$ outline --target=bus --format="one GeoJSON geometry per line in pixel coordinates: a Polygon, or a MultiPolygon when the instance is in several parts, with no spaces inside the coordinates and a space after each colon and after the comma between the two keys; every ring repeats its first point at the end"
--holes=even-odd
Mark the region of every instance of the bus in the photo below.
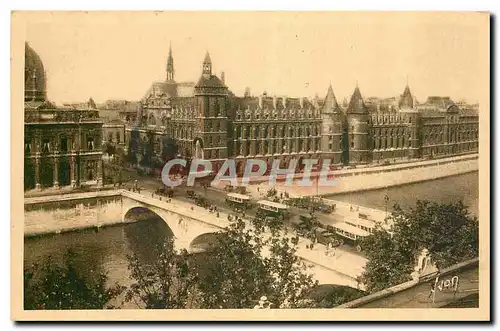
{"type": "Polygon", "coordinates": [[[345,223],[354,227],[356,227],[369,233],[372,234],[376,225],[377,224],[373,221],[367,219],[360,218],[356,219],[349,219],[344,221],[345,223]]]}
{"type": "Polygon", "coordinates": [[[278,203],[265,200],[261,200],[257,202],[258,209],[259,207],[259,212],[263,213],[263,214],[280,218],[285,219],[288,215],[288,206],[283,204],[278,203]]]}
{"type": "Polygon", "coordinates": [[[360,228],[347,223],[341,222],[343,223],[338,223],[333,225],[333,226],[335,233],[347,239],[347,242],[352,243],[350,244],[358,245],[359,240],[364,238],[370,235],[370,232],[364,230],[360,228]]]}
{"type": "Polygon", "coordinates": [[[249,196],[237,193],[228,193],[226,196],[226,201],[230,206],[235,207],[245,208],[246,209],[250,207],[251,199],[249,196]]]}

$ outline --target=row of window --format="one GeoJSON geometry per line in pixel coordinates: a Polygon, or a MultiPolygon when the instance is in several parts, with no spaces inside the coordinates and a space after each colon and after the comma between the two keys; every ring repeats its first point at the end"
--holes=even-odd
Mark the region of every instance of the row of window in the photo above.
{"type": "Polygon", "coordinates": [[[372,122],[374,125],[379,124],[406,123],[411,124],[413,120],[411,115],[409,116],[401,114],[398,114],[394,115],[376,115],[372,116],[372,122]]]}
{"type": "Polygon", "coordinates": [[[287,128],[283,126],[279,128],[276,124],[271,126],[256,126],[252,127],[246,126],[236,126],[234,129],[234,137],[237,138],[249,139],[262,138],[268,138],[303,137],[318,136],[320,133],[320,125],[298,126],[290,126],[287,128]]]}
{"type": "Polygon", "coordinates": [[[281,112],[267,112],[255,111],[246,111],[237,111],[236,118],[238,120],[261,120],[276,119],[274,120],[281,119],[313,119],[320,118],[321,114],[319,111],[308,111],[304,112],[300,111],[297,112],[293,110],[281,112]]]}
{"type": "Polygon", "coordinates": [[[238,155],[247,156],[254,154],[276,154],[296,152],[311,152],[320,150],[320,144],[319,140],[305,140],[307,141],[300,140],[297,142],[294,140],[289,141],[288,144],[283,144],[280,149],[280,145],[272,141],[264,140],[250,143],[246,143],[236,142],[235,146],[234,155],[238,155]]]}
{"type": "MultiPolygon", "coordinates": [[[[73,146],[70,146],[69,141],[67,136],[61,136],[58,140],[54,141],[53,139],[47,138],[41,138],[41,144],[38,148],[38,152],[45,154],[50,154],[56,151],[64,153],[77,148],[76,143],[76,137],[73,137],[73,146]]],[[[86,136],[85,143],[81,148],[91,151],[96,149],[99,147],[93,136],[86,136]]],[[[30,138],[25,140],[24,150],[26,154],[30,154],[37,151],[36,147],[34,150],[33,142],[30,138]]]]}
{"type": "Polygon", "coordinates": [[[113,137],[114,135],[116,139],[116,143],[120,144],[121,142],[121,134],[118,130],[113,136],[113,132],[108,132],[108,142],[113,142],[113,137]]]}

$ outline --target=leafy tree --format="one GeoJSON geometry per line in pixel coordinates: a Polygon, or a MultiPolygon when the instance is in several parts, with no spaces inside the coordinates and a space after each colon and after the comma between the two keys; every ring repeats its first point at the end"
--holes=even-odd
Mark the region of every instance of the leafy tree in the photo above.
{"type": "Polygon", "coordinates": [[[116,154],[116,148],[114,144],[110,142],[105,142],[103,148],[104,151],[110,156],[112,156],[116,154]]]}
{"type": "Polygon", "coordinates": [[[59,265],[53,262],[51,258],[46,259],[40,268],[39,264],[25,268],[24,273],[24,309],[29,310],[95,309],[116,308],[108,303],[123,291],[123,287],[116,284],[112,287],[106,287],[107,278],[106,274],[100,273],[96,275],[95,280],[88,277],[84,277],[75,265],[76,254],[70,250],[65,255],[63,265],[59,265]]]}
{"type": "Polygon", "coordinates": [[[142,260],[135,254],[132,256],[128,256],[129,269],[131,273],[131,278],[135,281],[128,289],[126,293],[126,301],[133,302],[140,308],[153,309],[174,309],[191,308],[190,300],[194,297],[196,290],[197,272],[186,250],[179,252],[175,251],[172,237],[161,245],[158,245],[154,248],[156,257],[154,261],[150,263],[139,262],[142,260]]]}
{"type": "Polygon", "coordinates": [[[373,234],[362,241],[361,246],[369,261],[366,266],[363,274],[360,279],[365,285],[369,291],[376,291],[392,286],[410,279],[410,275],[419,255],[424,248],[428,250],[438,268],[443,268],[478,256],[478,237],[479,229],[477,217],[471,217],[463,203],[440,204],[427,201],[417,201],[415,208],[403,210],[397,204],[388,222],[393,222],[392,236],[383,229],[376,229],[373,234]]]}
{"type": "Polygon", "coordinates": [[[179,149],[179,147],[176,140],[170,137],[165,137],[162,142],[163,144],[162,155],[162,159],[165,163],[173,159],[177,156],[179,149]]]}
{"type": "Polygon", "coordinates": [[[241,219],[232,223],[228,228],[218,233],[217,243],[212,246],[205,260],[210,271],[200,279],[199,287],[202,298],[201,302],[202,308],[252,308],[261,296],[266,296],[277,307],[296,307],[303,297],[304,293],[316,284],[310,275],[305,272],[305,264],[295,255],[298,237],[291,238],[283,236],[275,229],[268,235],[264,234],[260,225],[265,222],[261,219],[255,220],[253,229],[247,227],[241,219]]]}
{"type": "Polygon", "coordinates": [[[152,308],[252,308],[261,296],[266,296],[278,308],[299,307],[307,292],[317,284],[305,271],[306,265],[295,255],[298,237],[290,238],[282,236],[276,231],[269,235],[248,226],[241,219],[215,234],[215,240],[204,253],[190,255],[185,251],[175,252],[172,241],[168,241],[162,248],[157,250],[158,257],[148,264],[136,257],[129,258],[129,268],[134,282],[127,291],[126,300],[135,302],[139,307],[152,308]]]}

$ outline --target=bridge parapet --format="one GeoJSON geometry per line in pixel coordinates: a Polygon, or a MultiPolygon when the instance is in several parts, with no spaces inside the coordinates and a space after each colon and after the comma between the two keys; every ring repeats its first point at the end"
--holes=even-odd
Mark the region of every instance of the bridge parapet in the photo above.
{"type": "Polygon", "coordinates": [[[162,218],[172,231],[175,237],[175,246],[178,250],[184,248],[188,250],[191,243],[195,238],[203,234],[219,231],[228,225],[228,221],[211,214],[207,214],[205,210],[201,214],[199,210],[193,210],[186,204],[176,200],[169,202],[164,201],[151,197],[151,198],[140,194],[127,191],[122,191],[122,208],[123,214],[122,219],[126,222],[125,217],[127,212],[132,209],[138,207],[148,208],[162,218]]]}

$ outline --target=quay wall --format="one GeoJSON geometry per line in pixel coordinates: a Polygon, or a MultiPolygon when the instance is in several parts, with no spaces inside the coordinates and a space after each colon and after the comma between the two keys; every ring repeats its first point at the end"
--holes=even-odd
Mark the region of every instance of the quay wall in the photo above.
{"type": "MultiPolygon", "coordinates": [[[[479,167],[478,154],[442,159],[387,166],[368,167],[366,168],[335,171],[330,174],[336,178],[337,182],[331,186],[326,186],[316,185],[316,181],[310,186],[301,186],[297,184],[301,180],[301,176],[295,177],[294,183],[292,187],[293,195],[305,196],[312,195],[330,196],[336,194],[340,194],[379,189],[439,179],[478,171],[479,167]]],[[[282,188],[286,190],[287,185],[278,181],[277,188],[282,188]]]]}

